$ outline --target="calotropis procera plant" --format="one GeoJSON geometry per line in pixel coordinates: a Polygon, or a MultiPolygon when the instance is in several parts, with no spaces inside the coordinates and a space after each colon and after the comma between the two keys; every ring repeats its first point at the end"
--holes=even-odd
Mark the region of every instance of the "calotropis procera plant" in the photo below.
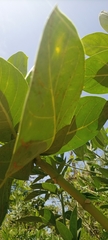
{"type": "Polygon", "coordinates": [[[108,35],[103,33],[96,33],[88,35],[81,40],[72,22],[56,8],[55,8],[47,21],[40,44],[36,61],[33,71],[27,73],[27,57],[24,53],[19,52],[11,56],[7,61],[0,57],[0,141],[1,145],[0,150],[0,222],[1,225],[7,211],[11,185],[14,178],[26,180],[30,176],[34,162],[58,184],[81,204],[83,208],[89,212],[107,231],[108,229],[108,219],[92,203],[71,184],[67,182],[61,174],[59,174],[53,163],[46,160],[48,155],[60,154],[67,151],[78,148],[96,136],[108,118],[108,104],[107,100],[101,97],[93,96],[81,97],[82,91],[88,92],[92,94],[103,94],[108,93],[108,68],[107,64],[108,60],[108,35]],[[85,60],[84,52],[90,57],[85,60]]]}

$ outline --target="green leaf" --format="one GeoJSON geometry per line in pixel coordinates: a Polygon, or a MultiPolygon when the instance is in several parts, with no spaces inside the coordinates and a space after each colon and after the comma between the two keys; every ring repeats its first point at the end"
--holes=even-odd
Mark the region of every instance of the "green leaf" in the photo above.
{"type": "MultiPolygon", "coordinates": [[[[45,177],[43,175],[39,175],[38,178],[37,176],[33,182],[33,185],[36,181],[37,182],[45,177]]],[[[35,175],[34,174],[33,170],[31,175],[35,175]]]]}
{"type": "Polygon", "coordinates": [[[12,64],[21,72],[24,77],[26,76],[27,72],[27,68],[28,58],[24,53],[20,51],[21,52],[18,52],[12,55],[8,60],[8,62],[10,62],[12,64]]]}
{"type": "Polygon", "coordinates": [[[36,166],[35,165],[32,171],[34,175],[38,175],[41,176],[39,175],[43,176],[43,178],[48,175],[45,173],[40,169],[36,166]]]}
{"type": "Polygon", "coordinates": [[[76,240],[77,240],[77,206],[75,206],[75,207],[71,214],[70,221],[70,230],[73,236],[73,239],[76,240]]]}
{"type": "Polygon", "coordinates": [[[84,46],[85,54],[89,56],[91,56],[99,52],[106,50],[108,50],[108,34],[103,33],[99,32],[95,32],[97,33],[94,33],[87,35],[86,36],[82,38],[82,41],[84,46]]]}
{"type": "Polygon", "coordinates": [[[81,231],[82,225],[82,219],[80,217],[77,221],[77,240],[80,240],[81,231]]]}
{"type": "Polygon", "coordinates": [[[95,176],[96,177],[92,177],[95,182],[95,180],[98,181],[99,183],[103,183],[108,185],[108,179],[106,178],[95,176]]]}
{"type": "Polygon", "coordinates": [[[7,212],[7,210],[9,206],[9,200],[10,192],[12,181],[12,179],[8,179],[5,183],[0,189],[0,227],[4,219],[7,212]]]}
{"type": "Polygon", "coordinates": [[[45,183],[47,182],[43,183],[42,184],[43,189],[50,191],[52,193],[57,193],[57,186],[51,183],[45,183]]]}
{"type": "Polygon", "coordinates": [[[100,52],[87,59],[86,60],[85,77],[85,81],[83,90],[90,93],[97,94],[103,94],[108,93],[108,59],[108,50],[106,51],[100,52]]]}
{"type": "Polygon", "coordinates": [[[70,220],[70,217],[72,212],[73,211],[69,210],[64,213],[64,217],[69,220],[70,220]]]}
{"type": "Polygon", "coordinates": [[[0,142],[6,142],[11,140],[13,134],[14,137],[16,137],[16,133],[13,126],[12,119],[8,103],[6,97],[5,99],[5,95],[0,91],[0,142]]]}
{"type": "Polygon", "coordinates": [[[63,172],[64,167],[66,163],[66,160],[63,160],[60,164],[57,169],[57,171],[60,175],[61,172],[63,172]]]}
{"type": "Polygon", "coordinates": [[[97,137],[96,135],[94,139],[92,139],[92,143],[94,148],[99,148],[103,150],[104,150],[107,144],[106,141],[106,139],[102,133],[101,129],[98,134],[97,133],[97,137]]]}
{"type": "Polygon", "coordinates": [[[39,215],[43,216],[42,217],[43,223],[47,225],[52,224],[50,225],[55,225],[55,219],[54,215],[52,211],[47,209],[43,209],[39,211],[39,215]]]}
{"type": "Polygon", "coordinates": [[[28,164],[19,170],[20,171],[14,172],[16,173],[12,175],[13,178],[21,180],[29,180],[29,178],[32,172],[33,163],[31,162],[28,163],[28,164]]]}
{"type": "MultiPolygon", "coordinates": [[[[74,152],[79,159],[82,160],[84,159],[84,155],[86,150],[86,145],[84,145],[80,147],[75,149],[74,152]]],[[[78,159],[77,160],[78,162],[78,159]]]]}
{"type": "MultiPolygon", "coordinates": [[[[37,141],[38,142],[31,141],[26,144],[26,143],[22,141],[24,140],[21,140],[21,146],[18,150],[16,154],[15,153],[14,158],[12,157],[9,167],[4,180],[5,181],[8,176],[12,176],[14,174],[18,171],[22,169],[25,165],[29,164],[29,162],[30,162],[36,157],[36,153],[38,156],[42,150],[45,149],[46,144],[43,141],[42,143],[37,141]]],[[[35,170],[34,173],[35,175],[35,170]]]]}
{"type": "Polygon", "coordinates": [[[73,238],[71,231],[62,223],[60,221],[56,221],[56,225],[59,232],[61,236],[64,240],[72,240],[73,238]]]}
{"type": "Polygon", "coordinates": [[[105,205],[101,205],[100,208],[103,209],[108,209],[108,204],[103,204],[105,205]]]}
{"type": "Polygon", "coordinates": [[[70,126],[70,128],[66,136],[65,140],[64,145],[60,150],[58,153],[66,152],[79,147],[83,145],[89,140],[93,138],[97,135],[98,132],[102,127],[106,121],[108,117],[107,115],[108,109],[108,104],[105,99],[97,97],[91,96],[93,97],[85,97],[81,98],[79,102],[76,110],[75,115],[70,126]]]}
{"type": "Polygon", "coordinates": [[[61,164],[66,160],[64,158],[60,156],[61,157],[57,156],[54,156],[54,160],[59,164],[61,164]]]}
{"type": "Polygon", "coordinates": [[[40,195],[45,194],[48,192],[46,191],[41,190],[37,190],[35,191],[34,191],[27,195],[27,198],[26,196],[25,201],[31,200],[31,199],[35,198],[35,197],[40,195]]]}
{"type": "MultiPolygon", "coordinates": [[[[15,148],[13,158],[8,172],[7,177],[14,173],[14,172],[18,170],[13,167],[14,163],[18,164],[20,168],[27,164],[33,158],[49,149],[55,138],[56,133],[61,129],[70,124],[72,117],[73,116],[83,87],[84,77],[84,54],[82,45],[76,30],[72,23],[56,8],[55,8],[50,17],[45,27],[39,50],[30,86],[30,90],[26,100],[24,111],[21,123],[17,142],[15,148]]],[[[62,137],[65,138],[65,131],[62,137]]]]}
{"type": "Polygon", "coordinates": [[[34,184],[32,184],[29,186],[33,189],[42,189],[42,183],[38,183],[34,184]]]}
{"type": "Polygon", "coordinates": [[[36,223],[41,222],[42,223],[43,222],[41,218],[42,217],[34,216],[25,216],[27,217],[23,217],[19,219],[17,219],[17,222],[25,222],[23,223],[34,222],[36,223]]]}
{"type": "Polygon", "coordinates": [[[104,139],[104,145],[106,146],[108,143],[108,137],[106,129],[103,128],[105,127],[103,127],[100,132],[101,132],[102,136],[104,139]]]}
{"type": "Polygon", "coordinates": [[[108,177],[108,169],[102,168],[100,166],[98,170],[102,173],[103,177],[104,175],[107,179],[108,177]]]}
{"type": "Polygon", "coordinates": [[[14,145],[15,141],[13,140],[0,147],[0,185],[1,185],[5,177],[6,172],[9,166],[12,156],[14,145]]]}
{"type": "Polygon", "coordinates": [[[14,127],[19,121],[21,117],[22,110],[25,98],[27,91],[27,84],[21,73],[16,69],[13,65],[1,58],[0,59],[0,89],[3,93],[5,96],[7,100],[13,121],[13,123],[14,127]]]}
{"type": "Polygon", "coordinates": [[[98,194],[97,196],[89,192],[83,192],[85,193],[82,192],[83,195],[86,196],[87,199],[94,200],[98,200],[99,198],[98,194]]]}
{"type": "Polygon", "coordinates": [[[98,192],[103,192],[108,191],[108,188],[106,187],[102,188],[104,187],[101,188],[96,190],[98,192]]]}

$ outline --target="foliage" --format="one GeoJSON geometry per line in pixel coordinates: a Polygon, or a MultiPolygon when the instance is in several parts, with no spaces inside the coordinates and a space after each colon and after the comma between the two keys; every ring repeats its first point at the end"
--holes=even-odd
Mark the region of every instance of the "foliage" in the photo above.
{"type": "MultiPolygon", "coordinates": [[[[107,190],[108,180],[107,163],[100,167],[99,158],[95,165],[94,160],[96,154],[91,149],[97,149],[98,145],[102,149],[107,148],[108,139],[102,127],[106,123],[108,116],[108,104],[107,100],[99,96],[93,96],[89,94],[104,94],[108,92],[108,83],[107,79],[108,73],[108,65],[107,67],[108,57],[105,38],[108,42],[108,36],[105,34],[97,33],[86,36],[81,40],[73,25],[56,7],[49,18],[44,30],[35,65],[33,69],[27,75],[27,56],[21,52],[16,53],[7,60],[0,58],[0,141],[1,145],[0,150],[0,222],[1,225],[9,207],[9,199],[13,179],[28,180],[30,175],[37,174],[37,178],[32,186],[33,191],[27,195],[25,200],[29,200],[41,194],[45,194],[45,199],[48,199],[50,193],[62,196],[62,190],[67,192],[87,211],[101,224],[104,229],[108,230],[108,219],[99,208],[107,208],[107,203],[100,206],[100,202],[97,209],[92,203],[93,199],[96,200],[98,195],[94,194],[95,191],[99,192],[103,191],[103,194],[100,193],[102,202],[102,198],[107,190]],[[90,176],[79,176],[77,180],[81,182],[81,187],[77,190],[77,185],[71,184],[65,177],[65,173],[67,169],[66,161],[63,158],[63,152],[73,150],[78,160],[87,160],[89,166],[90,176]],[[94,192],[82,192],[82,184],[89,187],[94,192]],[[48,175],[50,176],[50,182],[40,183],[39,181],[48,175]],[[81,97],[82,91],[88,92],[89,96],[85,97],[81,97]],[[97,49],[96,45],[97,39],[101,39],[97,49]],[[84,51],[89,57],[85,59],[84,51]]],[[[77,240],[80,238],[81,220],[77,218],[77,210],[76,206],[68,217],[65,217],[63,212],[62,220],[50,210],[45,208],[41,209],[38,216],[33,215],[18,218],[16,222],[34,222],[38,227],[49,226],[49,224],[55,227],[55,231],[59,233],[65,239],[72,239],[77,240]]]]}
{"type": "MultiPolygon", "coordinates": [[[[65,230],[66,236],[69,240],[69,237],[64,226],[66,225],[69,227],[69,219],[72,212],[76,212],[76,202],[65,192],[56,185],[53,185],[51,179],[47,177],[42,177],[38,184],[38,180],[41,175],[39,173],[35,176],[34,174],[30,182],[26,182],[18,181],[14,180],[11,191],[9,209],[8,216],[3,223],[1,232],[2,236],[8,235],[7,236],[13,239],[17,236],[19,238],[23,237],[26,239],[34,239],[38,238],[38,235],[45,239],[49,237],[47,230],[45,230],[45,225],[49,228],[53,237],[51,239],[58,236],[59,233],[55,227],[55,223],[54,218],[59,220],[63,226],[63,230],[65,230]],[[47,209],[47,215],[44,214],[45,217],[44,226],[41,220],[42,215],[47,209]],[[50,190],[43,195],[42,188],[44,192],[45,189],[50,190]],[[40,224],[42,224],[42,230],[36,230],[41,228],[40,224]],[[37,216],[34,223],[33,217],[37,216]],[[29,222],[30,218],[31,218],[33,222],[29,222]],[[30,194],[35,192],[34,196],[30,194]],[[49,218],[49,222],[45,221],[49,218]],[[42,189],[39,191],[38,188],[42,189]],[[38,223],[36,220],[38,218],[38,223]],[[75,210],[73,210],[75,206],[75,210]],[[43,234],[45,234],[45,238],[43,234]]],[[[61,169],[62,172],[64,172],[66,180],[74,183],[74,185],[95,202],[95,205],[102,205],[102,201],[105,204],[107,200],[107,191],[101,193],[98,189],[94,188],[94,185],[90,183],[89,188],[87,182],[88,176],[88,172],[90,176],[94,172],[90,170],[91,166],[86,165],[90,163],[90,161],[82,157],[83,163],[85,163],[85,167],[80,168],[81,159],[78,160],[78,156],[71,153],[70,157],[68,161],[64,158],[59,156],[59,158],[55,156],[55,161],[59,159],[58,169],[61,169]]],[[[80,205],[77,205],[79,220],[82,219],[83,227],[80,238],[82,239],[107,239],[107,237],[105,238],[105,231],[102,232],[102,229],[97,224],[92,217],[82,211],[80,205]]],[[[93,149],[89,150],[89,147],[86,148],[85,155],[87,155],[87,150],[88,148],[88,157],[92,155],[94,158],[91,163],[99,161],[99,157],[103,159],[105,165],[105,158],[101,156],[97,156],[93,149]]],[[[73,224],[70,225],[75,228],[75,213],[73,216],[73,224]]],[[[36,167],[34,167],[34,172],[38,172],[36,167]]],[[[78,154],[78,149],[76,150],[77,154],[78,154]]],[[[88,181],[90,182],[90,177],[88,181]]],[[[99,174],[99,172],[96,173],[99,174]]],[[[62,231],[61,234],[62,237],[62,231]]]]}

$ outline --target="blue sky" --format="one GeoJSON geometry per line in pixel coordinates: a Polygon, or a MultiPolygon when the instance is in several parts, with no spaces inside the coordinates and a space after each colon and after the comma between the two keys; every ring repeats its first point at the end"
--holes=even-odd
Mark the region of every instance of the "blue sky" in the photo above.
{"type": "Polygon", "coordinates": [[[0,0],[0,57],[7,59],[13,54],[18,51],[23,51],[29,58],[29,70],[33,66],[35,58],[38,48],[42,33],[44,27],[48,17],[54,7],[54,6],[58,5],[59,8],[75,25],[80,36],[81,37],[93,32],[104,32],[99,23],[98,16],[101,10],[108,10],[108,1],[106,0],[55,0],[0,0]]]}

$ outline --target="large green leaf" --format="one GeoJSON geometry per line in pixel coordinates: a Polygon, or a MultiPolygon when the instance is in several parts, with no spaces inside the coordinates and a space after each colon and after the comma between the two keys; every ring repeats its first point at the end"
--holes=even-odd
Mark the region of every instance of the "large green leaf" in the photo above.
{"type": "Polygon", "coordinates": [[[11,64],[7,61],[3,60],[5,59],[0,58],[0,89],[3,93],[5,96],[9,105],[9,106],[13,120],[14,127],[19,121],[21,116],[22,110],[22,109],[27,91],[27,84],[21,73],[11,64]]]}
{"type": "Polygon", "coordinates": [[[6,97],[5,99],[5,95],[0,91],[0,142],[6,142],[11,140],[13,134],[14,137],[16,137],[16,133],[13,126],[12,119],[8,103],[6,97]]]}
{"type": "Polygon", "coordinates": [[[21,52],[18,52],[12,55],[8,60],[11,64],[12,64],[21,72],[24,77],[26,76],[27,72],[27,68],[28,58],[24,53],[20,51],[21,52]]]}
{"type": "Polygon", "coordinates": [[[108,103],[105,99],[93,96],[91,97],[87,96],[89,97],[85,97],[81,98],[79,102],[76,110],[75,115],[70,126],[70,128],[67,134],[65,139],[64,146],[60,149],[58,153],[66,152],[79,147],[83,145],[89,140],[93,138],[97,135],[98,132],[104,124],[108,118],[108,103]]]}
{"type": "Polygon", "coordinates": [[[91,93],[99,94],[103,94],[108,93],[108,50],[104,51],[94,55],[86,60],[85,79],[84,87],[84,91],[91,93]]]}
{"type": "Polygon", "coordinates": [[[108,34],[103,33],[99,32],[95,32],[97,33],[94,33],[87,35],[86,36],[82,38],[83,46],[84,44],[85,53],[86,55],[91,56],[99,52],[106,50],[108,50],[108,34]]]}
{"type": "MultiPolygon", "coordinates": [[[[18,139],[11,164],[7,176],[8,176],[17,171],[14,167],[14,164],[18,164],[20,169],[22,167],[26,164],[34,157],[48,149],[54,140],[56,133],[66,125],[70,124],[73,115],[83,87],[84,75],[84,56],[83,49],[82,45],[75,28],[71,22],[56,8],[55,8],[50,17],[45,28],[41,42],[36,63],[28,96],[26,100],[24,112],[21,123],[19,132],[18,139]]],[[[64,138],[66,133],[64,131],[63,138],[64,138]]]]}

